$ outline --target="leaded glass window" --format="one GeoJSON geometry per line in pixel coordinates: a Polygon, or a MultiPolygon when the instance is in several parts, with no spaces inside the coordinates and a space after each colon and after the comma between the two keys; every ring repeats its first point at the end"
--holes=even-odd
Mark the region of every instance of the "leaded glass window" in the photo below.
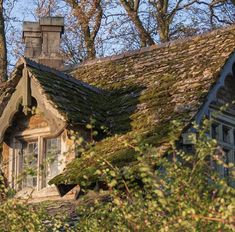
{"type": "Polygon", "coordinates": [[[45,139],[45,145],[46,171],[46,181],[48,184],[48,181],[54,177],[59,174],[59,172],[60,160],[59,160],[61,152],[61,139],[59,138],[48,138],[50,139],[45,139]]]}
{"type": "Polygon", "coordinates": [[[31,142],[25,143],[23,145],[22,153],[20,156],[20,160],[19,164],[21,169],[23,173],[23,187],[36,187],[38,178],[37,179],[38,167],[38,143],[36,140],[35,142],[31,142]]]}

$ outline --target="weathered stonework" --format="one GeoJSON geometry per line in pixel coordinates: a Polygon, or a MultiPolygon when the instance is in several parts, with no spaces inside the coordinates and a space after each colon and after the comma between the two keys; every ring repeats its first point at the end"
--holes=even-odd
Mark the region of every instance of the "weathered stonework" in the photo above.
{"type": "Polygon", "coordinates": [[[38,22],[24,22],[23,27],[23,41],[25,44],[25,50],[24,55],[32,59],[36,59],[41,55],[42,49],[42,37],[41,28],[38,22]]]}
{"type": "Polygon", "coordinates": [[[23,27],[23,40],[26,45],[25,52],[25,56],[38,62],[57,69],[59,70],[63,69],[63,59],[59,52],[60,48],[61,36],[63,32],[64,28],[64,19],[61,17],[42,17],[39,22],[24,22],[23,27]]]}

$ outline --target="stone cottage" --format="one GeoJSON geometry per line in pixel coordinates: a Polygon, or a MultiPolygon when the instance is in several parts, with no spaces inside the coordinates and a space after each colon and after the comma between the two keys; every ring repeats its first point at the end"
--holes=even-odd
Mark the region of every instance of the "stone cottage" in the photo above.
{"type": "MultiPolygon", "coordinates": [[[[216,139],[225,152],[227,162],[235,163],[235,106],[233,101],[235,97],[235,27],[233,26],[197,36],[160,45],[156,45],[120,55],[88,61],[72,67],[66,68],[59,53],[60,40],[63,33],[63,18],[55,17],[44,17],[38,22],[24,22],[23,37],[26,45],[25,56],[19,59],[9,80],[0,87],[0,141],[2,145],[1,168],[10,186],[16,190],[18,197],[30,195],[34,198],[48,198],[55,199],[60,196],[73,197],[73,188],[82,184],[84,180],[90,182],[90,187],[99,180],[96,171],[103,159],[118,167],[136,164],[135,151],[132,147],[138,143],[137,136],[144,142],[152,145],[158,148],[160,154],[166,152],[169,147],[169,136],[172,131],[171,121],[178,120],[182,123],[181,129],[174,132],[182,145],[188,147],[192,146],[190,125],[194,121],[200,123],[204,116],[213,120],[210,135],[216,139]],[[226,103],[230,103],[229,107],[215,117],[213,113],[226,103]],[[78,145],[85,147],[85,153],[90,155],[80,156],[78,145]],[[84,146],[90,142],[93,146],[84,146]],[[126,142],[132,146],[125,146],[126,142]]],[[[219,167],[222,176],[230,176],[230,170],[219,167]]]]}

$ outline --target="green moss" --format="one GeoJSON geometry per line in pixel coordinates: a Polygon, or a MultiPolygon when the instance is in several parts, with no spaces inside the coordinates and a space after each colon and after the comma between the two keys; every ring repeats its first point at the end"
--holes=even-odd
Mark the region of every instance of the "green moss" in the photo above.
{"type": "Polygon", "coordinates": [[[31,69],[47,94],[48,98],[56,104],[61,113],[65,114],[68,121],[72,124],[86,125],[91,117],[95,119],[98,126],[106,126],[111,133],[110,137],[96,143],[94,147],[88,151],[80,158],[68,165],[64,173],[53,179],[50,183],[83,183],[86,179],[90,183],[100,177],[95,174],[95,170],[99,168],[104,159],[110,161],[113,165],[130,166],[137,162],[135,149],[131,148],[137,146],[141,143],[147,143],[157,147],[170,143],[172,137],[179,137],[183,128],[190,123],[198,108],[202,105],[207,93],[218,77],[218,72],[234,48],[235,40],[228,37],[229,33],[223,35],[225,42],[221,42],[221,38],[213,36],[207,39],[190,40],[186,43],[180,43],[176,45],[163,46],[149,51],[127,56],[121,59],[101,62],[91,65],[81,66],[72,73],[77,78],[100,88],[100,94],[80,85],[73,84],[53,74],[31,69]],[[179,130],[175,130],[170,123],[175,120],[181,121],[182,125],[179,130]],[[207,77],[205,73],[213,74],[207,77]],[[223,56],[220,51],[224,51],[223,56]],[[88,155],[93,152],[92,156],[88,155]]]}

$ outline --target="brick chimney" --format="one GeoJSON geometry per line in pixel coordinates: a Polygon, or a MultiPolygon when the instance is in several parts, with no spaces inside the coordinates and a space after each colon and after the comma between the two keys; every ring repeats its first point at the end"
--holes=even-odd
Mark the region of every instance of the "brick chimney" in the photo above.
{"type": "Polygon", "coordinates": [[[26,46],[25,49],[25,56],[30,58],[38,62],[57,69],[59,70],[63,69],[63,63],[64,65],[63,59],[59,52],[60,47],[61,37],[64,31],[64,18],[60,17],[43,17],[37,22],[24,22],[23,27],[23,40],[26,46]]]}

